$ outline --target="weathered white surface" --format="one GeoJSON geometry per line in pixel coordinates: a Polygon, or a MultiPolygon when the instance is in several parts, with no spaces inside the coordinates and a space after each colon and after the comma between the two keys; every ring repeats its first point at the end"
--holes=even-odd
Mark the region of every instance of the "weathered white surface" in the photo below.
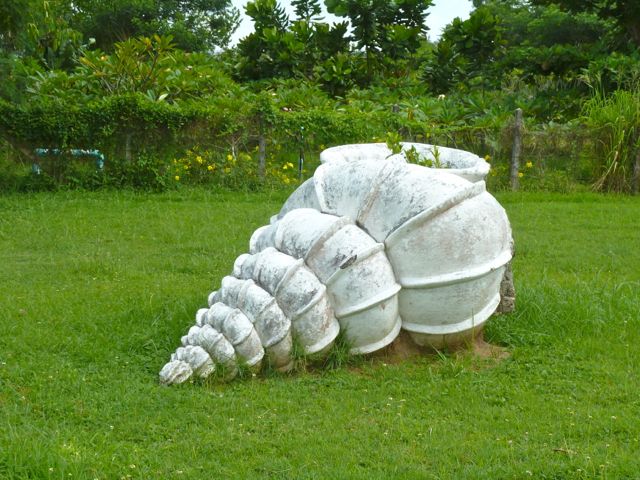
{"type": "Polygon", "coordinates": [[[217,302],[211,306],[206,315],[206,323],[211,326],[214,330],[221,332],[233,348],[240,362],[250,367],[256,366],[262,360],[264,353],[260,339],[252,324],[243,312],[236,308],[232,308],[221,303],[217,302]]]}
{"type": "Polygon", "coordinates": [[[339,325],[327,298],[325,286],[321,283],[311,270],[304,266],[304,262],[270,247],[254,255],[244,255],[238,258],[234,266],[234,275],[242,279],[252,279],[273,296],[284,313],[291,321],[294,336],[308,354],[319,352],[330,346],[339,333],[339,325]]]}
{"type": "MultiPolygon", "coordinates": [[[[472,335],[490,317],[499,302],[499,285],[506,265],[511,259],[511,230],[504,210],[486,190],[483,181],[472,183],[456,175],[407,163],[399,154],[383,162],[376,160],[338,160],[324,164],[318,168],[312,180],[304,185],[305,195],[292,195],[276,218],[282,218],[318,204],[322,212],[354,218],[359,226],[378,242],[384,243],[384,252],[391,264],[396,280],[402,287],[399,296],[399,310],[404,329],[415,333],[414,337],[423,344],[427,337],[434,347],[440,347],[443,343],[432,343],[431,339],[442,339],[447,343],[447,334],[459,339],[465,331],[472,335]]],[[[318,226],[310,228],[310,237],[318,234],[318,226]]]]}
{"type": "Polygon", "coordinates": [[[194,345],[188,345],[185,347],[179,347],[171,357],[170,365],[164,365],[168,368],[165,372],[165,383],[169,383],[170,378],[175,378],[176,383],[180,383],[184,381],[189,377],[185,378],[186,370],[183,365],[174,362],[182,362],[189,365],[193,374],[205,379],[215,370],[215,366],[210,356],[202,347],[194,345]]]}
{"type": "MultiPolygon", "coordinates": [[[[402,326],[418,344],[439,347],[472,339],[500,303],[500,283],[512,251],[511,230],[504,210],[486,190],[482,179],[488,170],[486,162],[468,153],[438,147],[439,161],[454,169],[435,169],[407,163],[403,155],[391,155],[384,144],[340,146],[323,152],[323,165],[284,204],[280,213],[272,218],[271,224],[257,229],[250,239],[250,253],[239,256],[233,265],[233,276],[224,277],[220,289],[208,295],[208,308],[200,309],[181,346],[160,373],[161,383],[182,383],[193,375],[208,376],[217,364],[234,377],[240,363],[259,368],[266,353],[269,363],[278,370],[289,370],[293,364],[293,342],[297,342],[307,354],[324,355],[342,330],[353,354],[374,352],[395,340],[402,326]]],[[[425,155],[431,146],[412,145],[425,155]]]]}
{"type": "Polygon", "coordinates": [[[223,303],[240,309],[252,322],[263,344],[267,348],[279,342],[287,336],[291,326],[290,321],[283,313],[275,300],[270,294],[250,280],[242,280],[228,276],[223,279],[221,290],[215,293],[223,303]]]}
{"type": "Polygon", "coordinates": [[[213,302],[217,300],[241,310],[251,321],[269,358],[269,363],[277,370],[286,371],[292,367],[291,353],[292,349],[291,322],[281,309],[274,298],[266,291],[260,287],[252,280],[242,280],[228,276],[223,278],[221,289],[209,295],[213,302]]]}
{"type": "MultiPolygon", "coordinates": [[[[420,158],[440,166],[431,168],[438,170],[443,170],[461,177],[472,182],[484,180],[490,169],[490,165],[485,160],[470,152],[451,148],[419,143],[401,142],[402,150],[401,155],[406,158],[407,151],[413,149],[420,158]]],[[[357,144],[337,146],[326,149],[320,155],[321,164],[336,161],[379,160],[387,159],[394,154],[385,143],[374,143],[370,144],[357,144]]]]}
{"type": "Polygon", "coordinates": [[[360,354],[378,350],[392,342],[399,330],[401,321],[398,312],[397,294],[401,287],[396,283],[392,268],[384,253],[384,246],[377,242],[346,218],[321,213],[312,209],[297,209],[287,214],[279,221],[252,237],[252,248],[272,243],[273,247],[267,247],[266,252],[274,247],[296,258],[304,259],[306,264],[326,287],[332,307],[348,342],[351,346],[351,353],[360,354]]]}
{"type": "Polygon", "coordinates": [[[173,360],[164,365],[159,374],[160,383],[166,385],[179,384],[188,380],[193,374],[193,370],[189,364],[180,360],[173,360]]]}

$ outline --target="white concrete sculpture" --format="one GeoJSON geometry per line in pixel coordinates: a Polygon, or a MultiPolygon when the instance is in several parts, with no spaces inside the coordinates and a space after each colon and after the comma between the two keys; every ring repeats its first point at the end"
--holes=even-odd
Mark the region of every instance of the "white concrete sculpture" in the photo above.
{"type": "MultiPolygon", "coordinates": [[[[209,295],[209,308],[197,311],[196,320],[169,363],[159,372],[162,384],[181,383],[194,376],[205,377],[221,366],[229,379],[236,375],[239,363],[258,370],[265,356],[273,367],[284,372],[293,366],[292,352],[294,340],[306,354],[325,355],[341,330],[353,354],[367,354],[384,348],[396,339],[402,327],[418,345],[439,348],[467,341],[479,332],[500,302],[500,285],[512,254],[511,230],[505,211],[485,189],[484,178],[489,164],[469,153],[437,147],[454,171],[408,164],[403,154],[394,155],[382,144],[337,146],[322,153],[323,165],[291,195],[269,225],[259,228],[250,239],[250,253],[239,256],[234,265],[233,275],[224,278],[219,290],[209,295]]],[[[430,145],[411,144],[416,151],[434,151],[430,145]]]]}
{"type": "MultiPolygon", "coordinates": [[[[474,154],[462,150],[426,144],[406,142],[400,142],[402,150],[399,154],[406,158],[412,153],[426,163],[430,163],[435,170],[444,170],[473,182],[484,180],[490,169],[490,165],[483,159],[474,154]]],[[[329,148],[321,152],[320,159],[321,163],[344,160],[351,161],[363,159],[376,160],[386,160],[392,155],[392,150],[384,143],[376,143],[374,144],[359,144],[345,145],[329,148]]]]}

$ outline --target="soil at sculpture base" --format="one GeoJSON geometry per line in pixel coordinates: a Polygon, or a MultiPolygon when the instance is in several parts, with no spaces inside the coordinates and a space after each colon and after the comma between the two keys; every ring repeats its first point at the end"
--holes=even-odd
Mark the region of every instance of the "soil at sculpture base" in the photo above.
{"type": "MultiPolygon", "coordinates": [[[[388,346],[384,349],[370,355],[374,358],[379,359],[384,362],[393,364],[402,362],[415,357],[422,357],[427,355],[437,356],[438,352],[431,348],[418,346],[411,338],[407,331],[402,330],[397,338],[388,346]]],[[[475,336],[473,341],[467,342],[452,346],[448,351],[442,353],[450,353],[457,357],[471,356],[483,360],[490,360],[499,361],[509,358],[510,354],[506,348],[486,342],[482,331],[475,336]]]]}

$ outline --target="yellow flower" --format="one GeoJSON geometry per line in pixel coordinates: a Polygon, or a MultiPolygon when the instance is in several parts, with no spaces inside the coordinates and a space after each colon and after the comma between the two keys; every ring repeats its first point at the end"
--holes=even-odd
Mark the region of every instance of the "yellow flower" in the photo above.
{"type": "Polygon", "coordinates": [[[524,174],[523,172],[518,172],[518,177],[521,178],[525,175],[524,174]]]}
{"type": "Polygon", "coordinates": [[[183,166],[184,170],[188,170],[189,169],[189,165],[187,164],[186,164],[183,166]]]}
{"type": "Polygon", "coordinates": [[[486,154],[484,157],[485,160],[488,161],[492,158],[491,157],[489,154],[486,154]]]}
{"type": "Polygon", "coordinates": [[[175,181],[179,181],[180,180],[180,176],[177,175],[174,177],[175,181]]]}
{"type": "Polygon", "coordinates": [[[282,167],[283,170],[287,170],[289,167],[287,166],[289,165],[285,163],[282,167]]]}
{"type": "Polygon", "coordinates": [[[320,150],[324,150],[326,149],[325,145],[322,144],[319,146],[320,150]]]}
{"type": "Polygon", "coordinates": [[[288,168],[293,168],[294,166],[291,162],[287,162],[286,164],[288,168]]]}
{"type": "Polygon", "coordinates": [[[214,166],[212,165],[208,165],[207,167],[208,171],[212,171],[214,170],[214,166]]]}
{"type": "Polygon", "coordinates": [[[525,168],[531,168],[533,167],[533,163],[531,161],[527,161],[529,162],[526,162],[525,166],[527,167],[525,168]]]}
{"type": "Polygon", "coordinates": [[[197,156],[196,159],[196,160],[199,164],[203,164],[204,162],[203,158],[201,156],[197,156]]]}
{"type": "Polygon", "coordinates": [[[289,184],[290,183],[290,179],[287,177],[286,176],[283,180],[285,184],[289,184]]]}
{"type": "Polygon", "coordinates": [[[228,160],[226,161],[231,161],[233,160],[233,156],[230,154],[228,154],[226,158],[228,160]]]}

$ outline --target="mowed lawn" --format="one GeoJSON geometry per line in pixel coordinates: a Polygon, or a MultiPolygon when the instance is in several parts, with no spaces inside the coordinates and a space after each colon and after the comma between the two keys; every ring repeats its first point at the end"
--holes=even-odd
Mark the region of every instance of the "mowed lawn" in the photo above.
{"type": "Polygon", "coordinates": [[[230,271],[236,256],[246,250],[251,232],[277,211],[288,193],[219,193],[189,189],[161,194],[117,192],[78,192],[0,197],[0,479],[33,479],[402,478],[411,479],[640,478],[640,198],[592,195],[498,194],[510,217],[517,247],[514,269],[518,293],[517,312],[490,320],[485,338],[506,350],[507,358],[484,358],[470,354],[414,357],[404,362],[365,358],[333,370],[311,369],[290,375],[247,378],[228,383],[189,384],[170,388],[158,386],[157,374],[213,288],[230,271]]]}

